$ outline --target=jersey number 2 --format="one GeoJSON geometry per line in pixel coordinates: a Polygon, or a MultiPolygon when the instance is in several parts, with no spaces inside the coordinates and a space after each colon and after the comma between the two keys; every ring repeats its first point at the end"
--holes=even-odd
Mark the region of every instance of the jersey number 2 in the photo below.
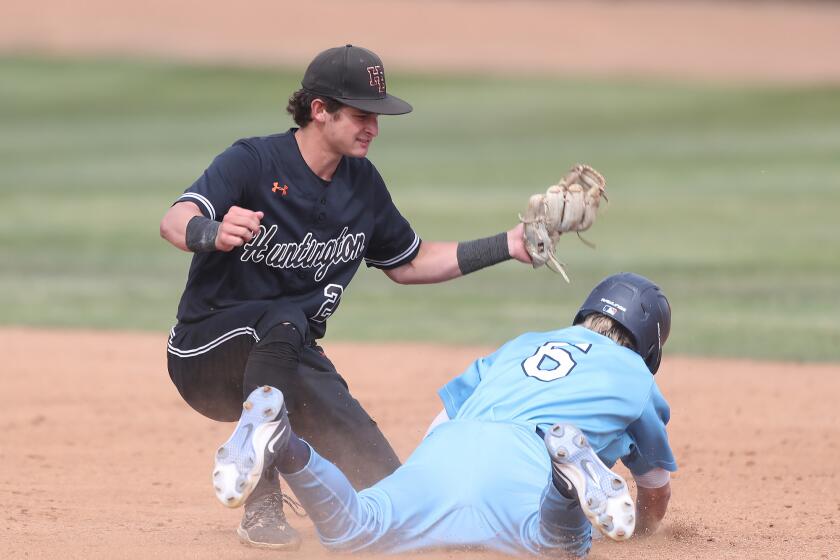
{"type": "Polygon", "coordinates": [[[572,371],[577,364],[572,355],[572,351],[578,350],[586,354],[592,346],[587,343],[572,344],[565,342],[555,341],[546,343],[539,347],[534,354],[522,362],[522,368],[525,374],[545,382],[553,381],[566,376],[572,371]]]}
{"type": "Polygon", "coordinates": [[[311,319],[313,321],[319,323],[325,322],[333,313],[339,304],[343,291],[343,286],[336,284],[328,284],[324,289],[325,300],[320,307],[318,311],[311,319]]]}

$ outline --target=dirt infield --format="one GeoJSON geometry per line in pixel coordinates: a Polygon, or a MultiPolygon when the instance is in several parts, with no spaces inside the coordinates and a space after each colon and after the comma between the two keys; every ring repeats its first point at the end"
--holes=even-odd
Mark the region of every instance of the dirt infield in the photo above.
{"type": "MultiPolygon", "coordinates": [[[[0,558],[270,558],[278,555],[240,546],[234,532],[241,511],[226,510],[216,502],[209,479],[214,448],[229,435],[231,425],[211,422],[186,407],[169,381],[165,367],[165,335],[1,329],[0,346],[3,358],[0,399],[0,498],[4,508],[0,524],[0,558]]],[[[655,537],[618,544],[596,542],[592,559],[759,558],[788,556],[799,558],[836,558],[840,549],[840,418],[835,397],[840,394],[840,366],[667,358],[657,378],[672,407],[671,439],[681,468],[673,480],[672,506],[663,528],[655,537]]],[[[440,408],[434,390],[488,348],[458,348],[417,345],[330,344],[326,348],[360,400],[370,410],[403,459],[419,441],[427,424],[440,408]],[[395,375],[391,364],[398,360],[403,366],[395,375]]],[[[305,536],[303,549],[287,558],[329,558],[317,543],[309,520],[294,520],[305,536]]],[[[465,553],[457,558],[491,558],[487,553],[465,553]]],[[[440,552],[422,558],[454,558],[456,554],[440,552]]]]}
{"type": "Polygon", "coordinates": [[[534,0],[354,0],[351,5],[341,0],[252,0],[240,6],[217,0],[147,0],[143,2],[41,0],[33,2],[11,2],[0,21],[0,51],[25,50],[63,54],[151,55],[156,57],[266,65],[285,64],[302,65],[321,49],[353,41],[381,54],[388,68],[457,72],[598,74],[736,80],[840,82],[840,6],[830,2],[714,1],[572,1],[554,2],[534,0]]]}

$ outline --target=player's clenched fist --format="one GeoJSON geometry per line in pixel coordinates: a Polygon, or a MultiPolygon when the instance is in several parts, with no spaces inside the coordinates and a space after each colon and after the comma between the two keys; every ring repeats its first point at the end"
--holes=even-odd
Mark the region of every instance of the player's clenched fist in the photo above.
{"type": "Polygon", "coordinates": [[[263,211],[253,211],[236,206],[232,206],[228,212],[224,216],[216,236],[215,245],[217,250],[227,252],[237,247],[242,246],[253,238],[259,231],[260,222],[264,216],[263,211]]]}

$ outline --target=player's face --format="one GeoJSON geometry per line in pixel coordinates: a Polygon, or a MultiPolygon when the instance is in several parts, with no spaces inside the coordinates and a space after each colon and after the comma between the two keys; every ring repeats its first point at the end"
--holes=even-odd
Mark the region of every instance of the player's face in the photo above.
{"type": "Polygon", "coordinates": [[[329,143],[335,152],[350,157],[365,157],[372,141],[378,134],[378,115],[350,107],[344,106],[326,120],[325,133],[329,143]]]}

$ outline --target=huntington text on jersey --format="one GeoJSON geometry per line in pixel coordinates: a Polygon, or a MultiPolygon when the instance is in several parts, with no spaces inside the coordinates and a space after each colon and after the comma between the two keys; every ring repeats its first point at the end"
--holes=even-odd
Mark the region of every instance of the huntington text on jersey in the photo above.
{"type": "Polygon", "coordinates": [[[298,268],[316,268],[314,280],[321,281],[331,265],[358,259],[365,253],[365,233],[349,233],[345,226],[339,235],[325,241],[318,241],[309,231],[301,242],[271,243],[278,230],[277,224],[267,229],[261,225],[260,232],[250,242],[243,246],[241,261],[258,263],[263,262],[270,267],[287,269],[298,268]]]}

